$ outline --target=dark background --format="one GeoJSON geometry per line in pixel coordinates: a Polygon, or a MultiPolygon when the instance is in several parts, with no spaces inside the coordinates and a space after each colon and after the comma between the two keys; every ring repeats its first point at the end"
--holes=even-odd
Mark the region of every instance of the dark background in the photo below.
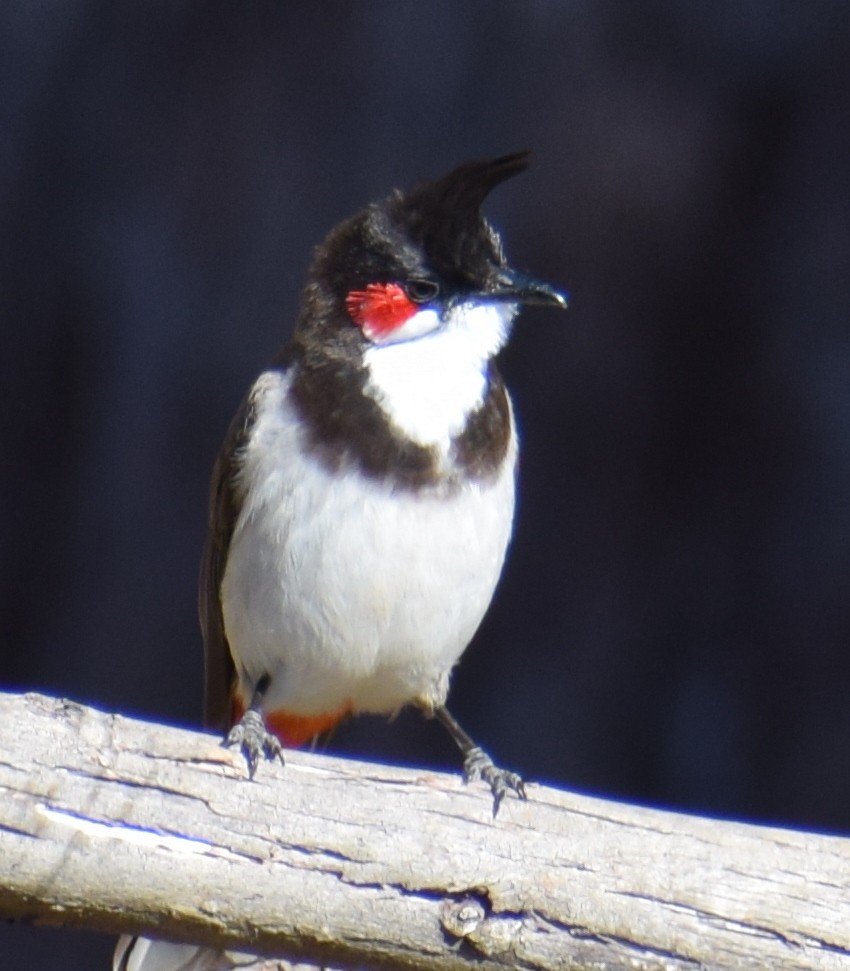
{"type": "MultiPolygon", "coordinates": [[[[0,137],[2,461],[0,465],[3,687],[37,689],[182,725],[199,722],[202,654],[195,616],[195,586],[210,468],[224,429],[246,386],[292,328],[309,251],[333,224],[372,199],[472,158],[532,148],[530,172],[497,190],[487,207],[516,264],[570,290],[570,312],[526,311],[503,361],[522,423],[524,447],[518,529],[497,601],[454,679],[453,709],[499,761],[539,780],[629,800],[789,825],[850,832],[850,100],[850,21],[846,0],[777,5],[772,0],[521,2],[362,0],[355,3],[20,2],[0,10],[0,137]]],[[[340,735],[338,747],[383,758],[457,769],[458,759],[436,726],[406,715],[393,725],[369,719],[340,735]]],[[[106,969],[110,939],[0,926],[4,967],[106,969]]]]}

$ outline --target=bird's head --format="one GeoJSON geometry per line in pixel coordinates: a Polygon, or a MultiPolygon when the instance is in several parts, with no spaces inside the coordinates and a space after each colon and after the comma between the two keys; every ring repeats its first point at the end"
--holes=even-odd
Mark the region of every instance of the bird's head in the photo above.
{"type": "Polygon", "coordinates": [[[308,281],[301,331],[314,331],[323,340],[344,337],[347,344],[352,332],[368,345],[381,345],[417,340],[463,320],[468,324],[470,312],[483,308],[497,308],[489,317],[503,323],[495,352],[507,336],[509,325],[518,304],[543,304],[565,308],[566,296],[549,285],[515,271],[506,261],[499,236],[481,212],[482,203],[494,186],[527,168],[528,152],[466,163],[435,181],[423,183],[406,192],[397,191],[338,225],[316,250],[308,281]]]}

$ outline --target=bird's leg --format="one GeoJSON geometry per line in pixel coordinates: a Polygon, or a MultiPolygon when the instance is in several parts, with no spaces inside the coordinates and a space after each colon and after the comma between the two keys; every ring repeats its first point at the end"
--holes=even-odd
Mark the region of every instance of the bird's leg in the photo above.
{"type": "Polygon", "coordinates": [[[463,729],[445,706],[439,706],[433,709],[434,716],[446,729],[458,746],[463,756],[464,775],[467,782],[480,778],[490,786],[494,798],[493,812],[495,818],[501,802],[508,791],[514,791],[522,800],[527,798],[524,782],[518,774],[497,767],[489,756],[463,729]]]}
{"type": "Polygon", "coordinates": [[[261,706],[263,698],[269,687],[270,677],[266,674],[257,681],[250,705],[239,720],[230,730],[223,743],[225,747],[239,746],[245,758],[248,768],[249,778],[253,778],[261,757],[270,760],[277,758],[284,764],[283,748],[279,739],[266,728],[261,706]]]}

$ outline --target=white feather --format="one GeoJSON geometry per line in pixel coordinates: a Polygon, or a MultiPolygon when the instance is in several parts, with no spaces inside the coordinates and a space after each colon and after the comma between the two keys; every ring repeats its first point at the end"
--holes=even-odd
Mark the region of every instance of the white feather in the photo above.
{"type": "Polygon", "coordinates": [[[437,445],[447,452],[451,438],[463,430],[467,418],[482,402],[486,387],[486,370],[489,361],[505,343],[517,308],[511,303],[465,303],[454,306],[442,319],[434,309],[421,310],[400,328],[417,338],[369,346],[363,358],[370,375],[365,391],[382,405],[390,419],[398,429],[420,445],[437,445]]]}
{"type": "Polygon", "coordinates": [[[113,960],[113,971],[233,971],[257,961],[257,956],[237,951],[222,951],[189,944],[179,944],[140,937],[135,938],[124,935],[118,940],[113,960]]]}
{"type": "Polygon", "coordinates": [[[306,452],[301,425],[287,398],[289,376],[268,371],[255,384],[256,421],[245,453],[241,485],[248,492],[230,546],[222,590],[225,629],[235,657],[245,701],[263,673],[272,677],[263,705],[266,710],[285,709],[295,714],[319,715],[350,706],[356,711],[389,713],[407,703],[440,704],[446,699],[449,674],[483,618],[500,574],[511,530],[514,501],[515,439],[500,473],[491,481],[460,484],[453,490],[398,491],[353,469],[331,474],[306,452]]]}

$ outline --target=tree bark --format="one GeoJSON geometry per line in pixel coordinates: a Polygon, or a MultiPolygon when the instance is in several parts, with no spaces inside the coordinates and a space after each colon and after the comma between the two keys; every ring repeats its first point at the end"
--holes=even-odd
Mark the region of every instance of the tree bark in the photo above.
{"type": "Polygon", "coordinates": [[[529,785],[527,802],[507,797],[495,821],[487,788],[445,774],[287,752],[287,765],[263,764],[250,782],[240,755],[221,748],[217,737],[110,715],[73,703],[31,694],[0,697],[0,917],[236,947],[343,968],[520,969],[850,969],[850,839],[661,812],[529,785]]]}

